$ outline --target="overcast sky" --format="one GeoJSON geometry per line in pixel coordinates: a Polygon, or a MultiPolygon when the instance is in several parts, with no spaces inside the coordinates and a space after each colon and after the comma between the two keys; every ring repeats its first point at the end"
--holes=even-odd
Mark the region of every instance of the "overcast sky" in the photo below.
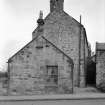
{"type": "MultiPolygon", "coordinates": [[[[4,66],[8,60],[9,56],[10,57],[26,44],[32,39],[32,32],[36,27],[37,26],[36,21],[38,17],[40,9],[41,10],[43,10],[44,14],[44,18],[49,12],[49,1],[51,0],[0,0],[0,66],[1,68],[4,67],[4,66]]],[[[91,44],[93,52],[95,49],[95,45],[96,41],[101,42],[105,42],[105,29],[104,31],[105,25],[105,0],[65,0],[64,9],[67,13],[73,17],[78,21],[79,21],[79,17],[81,13],[82,17],[82,24],[85,26],[87,34],[88,40],[91,44]]]]}

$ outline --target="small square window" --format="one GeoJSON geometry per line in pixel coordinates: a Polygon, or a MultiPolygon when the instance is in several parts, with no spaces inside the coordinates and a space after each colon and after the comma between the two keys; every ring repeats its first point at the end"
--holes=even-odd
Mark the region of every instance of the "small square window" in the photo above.
{"type": "Polygon", "coordinates": [[[47,66],[47,82],[52,84],[53,85],[57,85],[58,83],[58,66],[54,65],[56,66],[47,66]]]}

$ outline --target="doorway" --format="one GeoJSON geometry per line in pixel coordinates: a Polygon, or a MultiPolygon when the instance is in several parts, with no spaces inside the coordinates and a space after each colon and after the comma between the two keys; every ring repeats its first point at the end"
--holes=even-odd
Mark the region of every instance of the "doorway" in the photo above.
{"type": "Polygon", "coordinates": [[[88,63],[86,73],[86,85],[89,86],[96,86],[96,63],[92,61],[88,63]]]}

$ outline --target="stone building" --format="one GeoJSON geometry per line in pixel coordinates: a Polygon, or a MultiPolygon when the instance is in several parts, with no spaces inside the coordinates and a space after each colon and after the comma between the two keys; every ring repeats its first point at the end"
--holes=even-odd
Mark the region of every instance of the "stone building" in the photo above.
{"type": "Polygon", "coordinates": [[[7,93],[7,84],[8,80],[6,79],[8,79],[8,75],[7,72],[0,72],[0,95],[6,95],[7,93]]]}
{"type": "Polygon", "coordinates": [[[96,77],[96,83],[97,87],[103,88],[104,88],[104,92],[105,90],[105,43],[96,43],[96,74],[97,72],[96,77]],[[101,87],[101,86],[102,86],[103,87],[101,87]]]}
{"type": "Polygon", "coordinates": [[[38,23],[38,27],[33,31],[32,36],[32,41],[11,57],[8,61],[9,82],[8,83],[8,92],[11,94],[17,94],[15,95],[22,94],[44,94],[49,93],[47,94],[54,93],[71,93],[73,89],[73,86],[84,87],[85,87],[86,83],[85,74],[86,76],[86,71],[87,59],[89,55],[90,57],[90,49],[87,38],[86,32],[84,26],[66,13],[64,10],[64,0],[50,0],[50,13],[45,17],[47,18],[43,19],[43,14],[41,11],[39,18],[37,22],[38,23]]]}

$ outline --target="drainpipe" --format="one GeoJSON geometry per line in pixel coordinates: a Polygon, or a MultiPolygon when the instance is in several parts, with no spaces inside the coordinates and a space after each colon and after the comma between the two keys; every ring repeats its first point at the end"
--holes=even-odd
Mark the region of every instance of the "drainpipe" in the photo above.
{"type": "Polygon", "coordinates": [[[71,67],[72,71],[71,69],[72,74],[71,72],[72,76],[71,74],[72,80],[72,95],[74,92],[74,76],[72,75],[74,75],[73,71],[74,67],[74,65],[73,63],[71,67]]]}
{"type": "Polygon", "coordinates": [[[81,61],[80,63],[81,57],[81,26],[82,28],[81,23],[81,14],[80,17],[80,27],[79,40],[79,60],[78,73],[78,87],[80,87],[80,65],[81,61]]]}

